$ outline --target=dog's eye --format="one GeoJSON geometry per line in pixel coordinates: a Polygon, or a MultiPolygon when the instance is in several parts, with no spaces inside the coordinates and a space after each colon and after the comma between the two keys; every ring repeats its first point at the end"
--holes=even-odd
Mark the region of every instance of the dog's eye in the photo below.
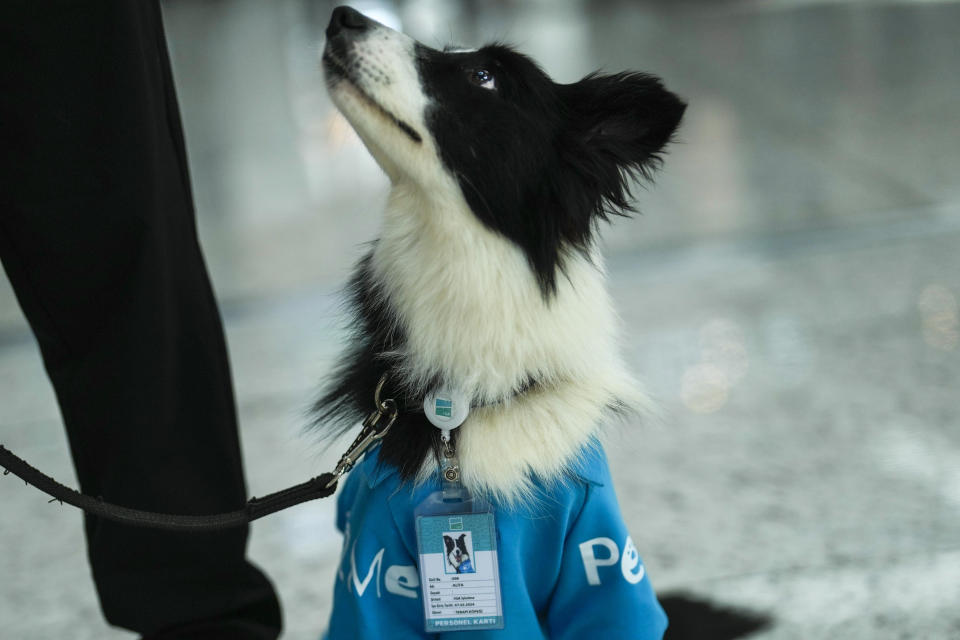
{"type": "Polygon", "coordinates": [[[495,79],[492,73],[486,69],[475,69],[468,72],[468,77],[473,84],[485,89],[494,90],[496,87],[495,79]]]}

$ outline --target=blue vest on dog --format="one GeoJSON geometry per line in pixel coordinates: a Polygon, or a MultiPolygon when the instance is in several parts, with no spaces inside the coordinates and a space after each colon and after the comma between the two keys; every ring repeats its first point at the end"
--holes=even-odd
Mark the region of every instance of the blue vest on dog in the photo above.
{"type": "Polygon", "coordinates": [[[333,612],[325,638],[330,640],[379,639],[401,640],[426,638],[476,640],[516,638],[578,639],[592,637],[639,640],[659,640],[666,629],[666,616],[657,601],[643,565],[620,514],[605,455],[599,446],[590,446],[574,476],[563,482],[536,485],[537,499],[524,508],[496,509],[496,518],[504,629],[426,634],[424,627],[413,509],[440,485],[437,481],[413,488],[401,482],[394,468],[380,464],[375,449],[350,473],[338,501],[337,526],[346,536],[335,585],[333,612]]]}

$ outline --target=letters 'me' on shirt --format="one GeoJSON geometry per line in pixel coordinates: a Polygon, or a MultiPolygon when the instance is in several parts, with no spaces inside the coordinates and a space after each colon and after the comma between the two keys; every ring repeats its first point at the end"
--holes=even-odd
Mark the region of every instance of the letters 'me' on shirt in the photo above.
{"type": "Polygon", "coordinates": [[[435,481],[416,487],[401,484],[395,470],[378,462],[377,451],[372,452],[350,473],[338,501],[337,527],[344,533],[344,544],[336,578],[333,610],[326,636],[329,640],[434,638],[476,640],[499,638],[548,638],[552,640],[598,637],[638,640],[659,640],[666,629],[666,618],[654,594],[641,559],[621,517],[604,453],[597,445],[587,451],[573,479],[537,487],[537,500],[524,508],[496,510],[497,543],[503,607],[504,629],[425,633],[413,509],[439,486],[435,481]]]}

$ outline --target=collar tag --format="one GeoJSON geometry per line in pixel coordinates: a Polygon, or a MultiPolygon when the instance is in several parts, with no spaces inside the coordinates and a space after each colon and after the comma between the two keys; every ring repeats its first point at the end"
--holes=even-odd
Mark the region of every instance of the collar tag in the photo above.
{"type": "Polygon", "coordinates": [[[463,490],[460,480],[460,467],[451,433],[465,421],[470,409],[469,399],[465,394],[444,388],[434,390],[425,397],[423,406],[427,420],[441,431],[442,455],[440,462],[440,473],[444,495],[451,500],[463,490]]]}
{"type": "Polygon", "coordinates": [[[424,399],[423,408],[428,421],[434,426],[444,431],[448,432],[462,425],[470,412],[470,400],[464,393],[446,388],[439,388],[428,393],[424,399]]]}

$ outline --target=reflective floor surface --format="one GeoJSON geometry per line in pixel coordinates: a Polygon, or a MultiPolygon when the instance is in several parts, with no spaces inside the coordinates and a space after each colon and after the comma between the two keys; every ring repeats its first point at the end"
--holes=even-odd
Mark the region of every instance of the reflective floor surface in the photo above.
{"type": "MultiPolygon", "coordinates": [[[[624,321],[628,359],[663,407],[659,424],[629,424],[613,437],[610,453],[625,517],[657,589],[770,615],[772,622],[756,639],[960,638],[960,168],[960,4],[952,2],[749,0],[730,2],[491,2],[412,0],[404,3],[358,2],[355,6],[433,45],[503,39],[536,57],[558,81],[572,81],[593,69],[654,71],[690,103],[687,119],[654,189],[637,191],[643,215],[606,231],[612,288],[624,321]]],[[[201,236],[224,314],[233,361],[251,494],[263,494],[326,470],[333,458],[301,434],[303,412],[340,341],[336,293],[364,241],[374,237],[388,183],[327,100],[316,60],[331,4],[301,0],[170,0],[164,6],[189,148],[201,236]]],[[[85,560],[79,516],[8,480],[0,479],[0,635],[21,640],[130,638],[101,621],[85,560]]],[[[283,598],[290,640],[315,639],[325,625],[339,544],[328,501],[291,510],[254,525],[250,554],[273,578],[283,598]]],[[[64,481],[74,482],[57,409],[33,342],[6,283],[0,278],[0,441],[64,481]]]]}

